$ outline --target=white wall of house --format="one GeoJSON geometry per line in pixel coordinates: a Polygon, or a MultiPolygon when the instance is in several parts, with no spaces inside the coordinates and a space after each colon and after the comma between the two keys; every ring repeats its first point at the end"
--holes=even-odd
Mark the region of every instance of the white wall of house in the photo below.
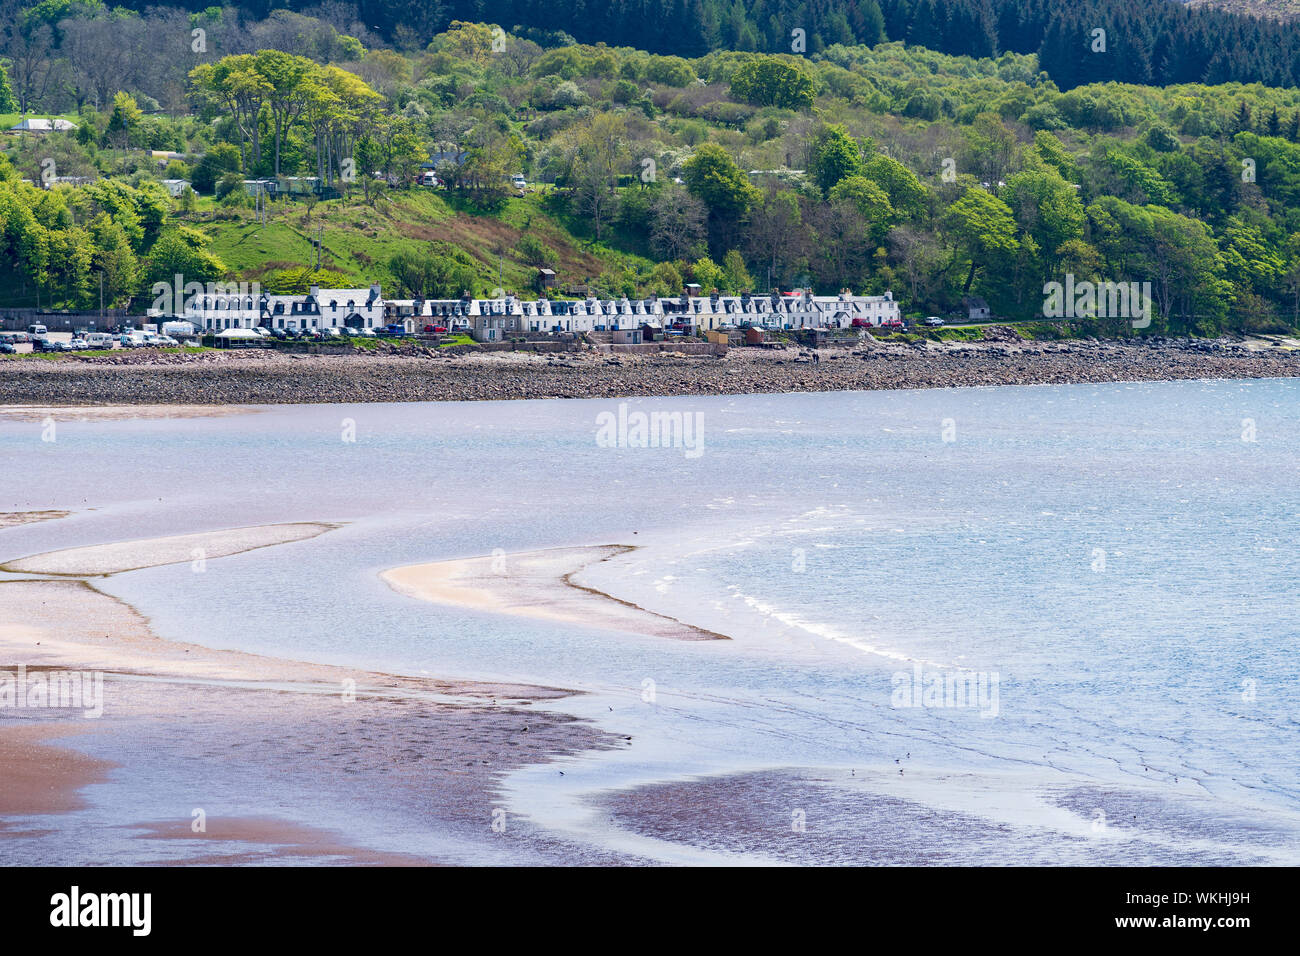
{"type": "Polygon", "coordinates": [[[261,326],[273,329],[341,328],[350,324],[372,329],[409,318],[417,330],[428,324],[471,329],[482,318],[503,319],[490,324],[502,331],[549,332],[555,330],[578,333],[605,330],[637,329],[644,324],[662,327],[684,318],[702,332],[747,322],[793,329],[849,327],[856,318],[877,326],[901,318],[900,308],[889,292],[879,296],[813,296],[807,293],[772,300],[768,297],[692,297],[680,313],[676,299],[665,309],[663,300],[598,300],[594,298],[561,304],[544,299],[529,302],[510,296],[495,299],[443,300],[384,300],[379,286],[369,288],[312,290],[308,295],[203,295],[192,298],[183,318],[208,331],[261,326]]]}
{"type": "Polygon", "coordinates": [[[343,328],[351,316],[358,317],[350,324],[373,329],[384,325],[384,302],[377,285],[371,288],[349,289],[314,289],[306,295],[235,295],[203,294],[192,297],[187,303],[184,317],[204,330],[218,331],[230,328],[306,329],[343,328]]]}

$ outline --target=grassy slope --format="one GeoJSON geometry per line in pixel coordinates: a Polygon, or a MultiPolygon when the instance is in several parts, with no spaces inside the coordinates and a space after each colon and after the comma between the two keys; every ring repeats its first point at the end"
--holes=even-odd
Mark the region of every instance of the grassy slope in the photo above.
{"type": "MultiPolygon", "coordinates": [[[[372,208],[358,198],[317,203],[309,218],[302,202],[273,203],[266,227],[253,220],[251,211],[232,221],[201,221],[197,223],[212,240],[211,248],[240,279],[254,280],[273,269],[314,264],[311,240],[321,230],[322,248],[321,265],[354,278],[359,286],[376,280],[391,285],[385,264],[393,253],[403,249],[426,250],[433,241],[446,241],[469,253],[480,265],[480,293],[486,293],[500,283],[504,288],[528,295],[536,269],[520,260],[514,246],[526,232],[554,250],[561,284],[579,283],[623,262],[649,266],[648,260],[579,238],[559,216],[549,212],[544,198],[537,194],[506,200],[498,210],[481,210],[448,195],[416,187],[409,191],[389,193],[372,208]]],[[[213,208],[205,202],[200,208],[201,214],[213,208]]]]}

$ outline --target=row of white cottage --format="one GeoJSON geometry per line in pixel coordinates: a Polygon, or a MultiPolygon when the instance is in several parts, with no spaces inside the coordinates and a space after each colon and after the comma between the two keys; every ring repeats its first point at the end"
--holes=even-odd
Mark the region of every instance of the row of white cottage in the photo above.
{"type": "Polygon", "coordinates": [[[837,296],[815,296],[808,290],[772,296],[683,296],[679,298],[554,300],[524,300],[510,294],[499,298],[421,299],[385,300],[378,284],[366,289],[313,289],[306,295],[231,294],[194,296],[187,304],[184,318],[207,330],[260,327],[291,330],[346,327],[376,329],[395,324],[416,333],[428,325],[466,332],[481,341],[498,340],[519,332],[589,332],[677,326],[700,332],[747,323],[783,329],[840,328],[894,324],[900,320],[900,310],[890,291],[878,296],[857,296],[844,292],[837,296]]]}

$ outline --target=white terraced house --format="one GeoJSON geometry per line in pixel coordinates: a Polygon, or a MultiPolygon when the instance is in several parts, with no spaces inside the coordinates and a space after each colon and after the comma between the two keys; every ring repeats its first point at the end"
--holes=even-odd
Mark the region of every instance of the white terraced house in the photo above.
{"type": "Polygon", "coordinates": [[[184,318],[204,330],[217,331],[232,328],[263,328],[295,330],[326,328],[381,328],[384,323],[384,303],[379,283],[367,288],[339,289],[321,289],[315,286],[305,295],[204,294],[193,296],[186,304],[184,318]]]}
{"type": "Polygon", "coordinates": [[[510,294],[499,298],[419,299],[385,300],[377,283],[368,289],[312,289],[307,295],[202,295],[192,298],[183,317],[208,331],[261,326],[269,329],[380,328],[395,322],[414,333],[429,325],[467,333],[482,341],[499,341],[511,333],[586,332],[678,327],[700,332],[748,324],[781,329],[848,328],[855,324],[874,327],[899,322],[901,312],[890,291],[878,296],[856,296],[844,291],[839,296],[815,296],[808,290],[769,296],[682,296],[678,298],[554,300],[524,300],[510,294]]]}
{"type": "Polygon", "coordinates": [[[890,291],[878,296],[855,296],[845,292],[837,296],[815,296],[806,290],[777,296],[699,296],[670,300],[659,300],[661,310],[671,322],[681,318],[703,332],[744,323],[784,329],[829,328],[850,328],[857,319],[860,325],[878,326],[899,321],[902,315],[890,291]]]}

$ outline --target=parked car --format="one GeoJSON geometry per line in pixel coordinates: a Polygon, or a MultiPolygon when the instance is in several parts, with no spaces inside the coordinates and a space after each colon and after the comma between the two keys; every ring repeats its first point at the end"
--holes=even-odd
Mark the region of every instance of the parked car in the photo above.
{"type": "Polygon", "coordinates": [[[0,341],[0,354],[16,354],[17,350],[16,346],[7,340],[5,341],[0,341]]]}
{"type": "Polygon", "coordinates": [[[271,331],[266,328],[261,326],[257,326],[252,330],[265,338],[271,336],[271,331]]]}
{"type": "Polygon", "coordinates": [[[935,316],[929,316],[924,320],[924,324],[931,327],[940,327],[945,325],[945,321],[943,318],[935,316]]]}
{"type": "Polygon", "coordinates": [[[160,335],[156,337],[155,344],[166,347],[176,347],[180,345],[179,341],[168,335],[160,335]]]}
{"type": "Polygon", "coordinates": [[[384,332],[388,335],[393,336],[402,336],[406,334],[405,327],[404,325],[397,323],[386,325],[384,332]]]}
{"type": "Polygon", "coordinates": [[[122,333],[116,337],[117,344],[122,348],[128,349],[137,347],[137,341],[128,333],[122,333]]]}
{"type": "Polygon", "coordinates": [[[33,337],[43,337],[48,334],[48,330],[46,326],[41,324],[28,325],[26,332],[33,337]]]}

